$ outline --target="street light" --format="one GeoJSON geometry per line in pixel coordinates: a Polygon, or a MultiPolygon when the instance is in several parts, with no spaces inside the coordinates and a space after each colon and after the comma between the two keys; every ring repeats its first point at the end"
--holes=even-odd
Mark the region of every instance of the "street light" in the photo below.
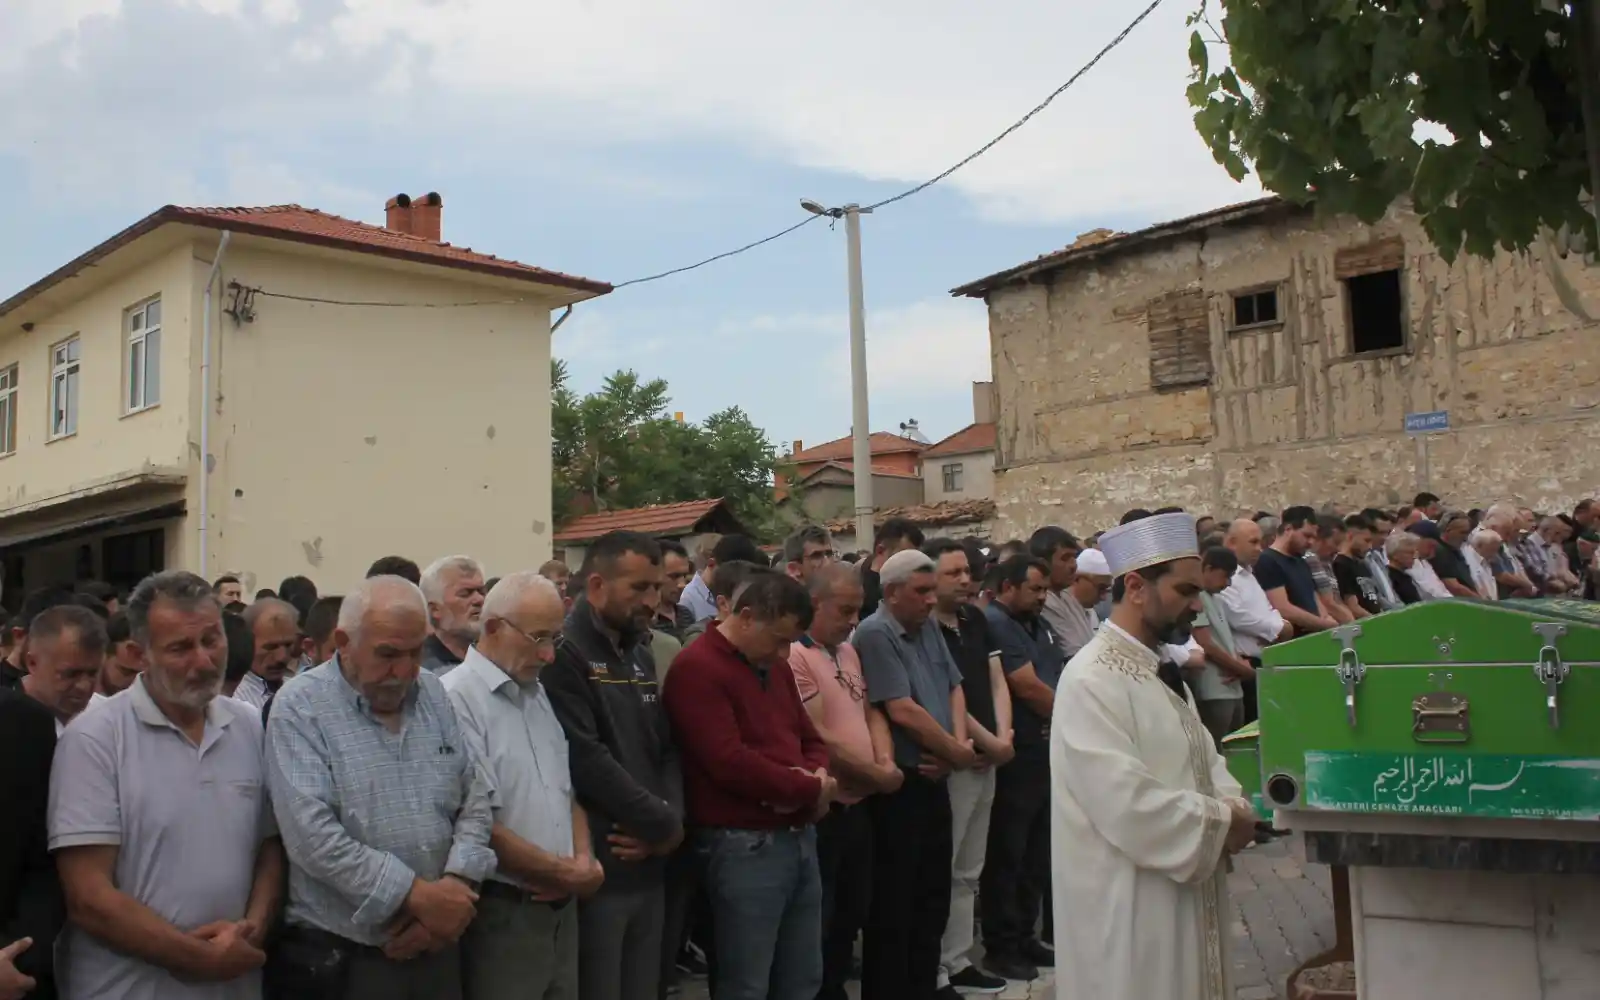
{"type": "Polygon", "coordinates": [[[806,212],[835,219],[843,218],[846,222],[852,398],[853,486],[855,508],[856,548],[870,552],[874,550],[874,520],[869,419],[868,388],[860,232],[860,215],[871,211],[854,204],[829,209],[814,200],[802,199],[800,205],[806,212]]]}

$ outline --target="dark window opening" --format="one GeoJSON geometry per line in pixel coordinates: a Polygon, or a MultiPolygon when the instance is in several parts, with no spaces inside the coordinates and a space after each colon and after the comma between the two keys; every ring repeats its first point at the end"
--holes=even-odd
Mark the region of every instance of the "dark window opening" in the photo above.
{"type": "Polygon", "coordinates": [[[1356,354],[1405,348],[1406,339],[1402,299],[1401,274],[1400,270],[1388,270],[1348,277],[1345,281],[1349,306],[1351,352],[1356,354]]]}
{"type": "Polygon", "coordinates": [[[130,589],[147,576],[164,570],[165,529],[158,528],[149,530],[104,538],[101,553],[104,582],[120,589],[130,589]]]}
{"type": "Polygon", "coordinates": [[[1277,289],[1269,289],[1255,292],[1235,295],[1233,299],[1234,308],[1233,327],[1238,328],[1277,322],[1279,317],[1278,312],[1277,289]]]}

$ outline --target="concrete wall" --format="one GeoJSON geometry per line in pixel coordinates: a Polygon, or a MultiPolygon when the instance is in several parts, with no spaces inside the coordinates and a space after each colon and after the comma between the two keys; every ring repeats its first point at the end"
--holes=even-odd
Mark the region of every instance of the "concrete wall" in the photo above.
{"type": "MultiPolygon", "coordinates": [[[[1373,227],[1342,219],[1321,227],[1304,214],[1208,232],[1068,268],[1027,285],[1002,288],[989,295],[992,358],[999,405],[997,499],[1001,537],[1022,536],[1042,524],[1057,523],[1085,532],[1111,526],[1128,507],[1174,504],[1214,514],[1332,501],[1355,505],[1404,502],[1424,487],[1467,506],[1510,497],[1537,508],[1564,508],[1600,487],[1600,332],[1585,326],[1559,305],[1539,261],[1505,255],[1488,262],[1464,258],[1448,266],[1437,256],[1409,212],[1397,209],[1373,227]],[[1344,286],[1335,276],[1335,252],[1395,236],[1404,239],[1403,292],[1409,347],[1389,355],[1350,357],[1344,286]],[[1199,288],[1206,294],[1213,375],[1208,386],[1158,391],[1151,387],[1146,305],[1161,294],[1199,288]],[[1229,331],[1231,291],[1276,284],[1281,322],[1242,332],[1229,331]],[[1402,433],[1405,413],[1448,409],[1454,430],[1420,441],[1402,433]]],[[[1565,266],[1583,292],[1600,293],[1600,268],[1583,269],[1575,261],[1565,266]]]]}
{"type": "Polygon", "coordinates": [[[191,460],[186,447],[190,431],[189,380],[199,360],[191,356],[191,329],[197,316],[190,293],[192,249],[185,245],[131,271],[66,308],[36,321],[32,331],[9,330],[0,340],[0,369],[18,365],[18,443],[15,453],[0,459],[0,517],[21,508],[30,508],[78,491],[154,468],[182,470],[191,460]],[[124,319],[128,308],[157,296],[162,299],[161,404],[130,414],[126,412],[127,352],[124,319]],[[50,440],[51,347],[74,336],[80,339],[80,376],[77,433],[50,440]]]}
{"type": "Polygon", "coordinates": [[[969,499],[986,499],[992,497],[995,485],[995,454],[992,450],[961,454],[941,455],[923,461],[924,502],[931,503],[969,499]],[[949,492],[944,491],[944,466],[959,463],[962,467],[961,489],[949,492]]]}
{"type": "MultiPolygon", "coordinates": [[[[252,324],[218,319],[216,408],[212,428],[212,544],[207,576],[233,571],[248,575],[251,586],[273,586],[290,573],[308,575],[326,592],[342,592],[359,581],[374,558],[399,553],[424,565],[442,555],[461,553],[477,556],[491,576],[537,566],[551,556],[549,365],[549,305],[527,285],[452,278],[436,269],[388,267],[345,254],[335,258],[275,243],[236,241],[226,259],[221,280],[303,296],[363,301],[434,303],[521,299],[513,304],[444,309],[348,307],[257,297],[252,324]]],[[[196,288],[205,280],[198,263],[196,288]]]]}

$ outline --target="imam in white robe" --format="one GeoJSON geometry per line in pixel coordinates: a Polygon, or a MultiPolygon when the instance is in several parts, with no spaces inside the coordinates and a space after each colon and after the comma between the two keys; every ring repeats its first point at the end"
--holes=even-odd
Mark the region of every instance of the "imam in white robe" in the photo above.
{"type": "Polygon", "coordinates": [[[1157,654],[1109,621],[1067,665],[1057,688],[1051,729],[1053,902],[1056,991],[1057,1000],[1233,1000],[1225,849],[1232,813],[1228,800],[1242,795],[1194,710],[1159,679],[1157,654]]]}

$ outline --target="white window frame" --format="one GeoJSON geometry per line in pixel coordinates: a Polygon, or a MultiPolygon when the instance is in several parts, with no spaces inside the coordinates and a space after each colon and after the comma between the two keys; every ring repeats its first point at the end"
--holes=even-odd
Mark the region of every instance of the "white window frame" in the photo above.
{"type": "Polygon", "coordinates": [[[964,462],[955,462],[953,463],[946,463],[941,466],[942,492],[947,493],[961,492],[964,488],[964,462]]]}
{"type": "Polygon", "coordinates": [[[15,453],[17,445],[17,398],[19,366],[16,362],[0,368],[0,457],[8,456],[15,453]]]}
{"type": "Polygon", "coordinates": [[[75,335],[51,346],[50,351],[51,371],[49,425],[48,440],[52,441],[73,436],[77,433],[81,392],[81,337],[75,335]],[[57,420],[58,412],[64,417],[59,428],[57,420]],[[62,393],[68,394],[63,407],[62,393]]]}
{"type": "Polygon", "coordinates": [[[160,371],[162,339],[161,332],[161,298],[156,296],[133,307],[126,312],[124,322],[126,341],[124,356],[124,368],[125,414],[134,414],[160,405],[161,393],[160,371]],[[150,337],[155,334],[154,352],[151,349],[150,337]],[[151,392],[151,373],[154,372],[154,393],[151,392]],[[152,306],[155,313],[154,323],[150,321],[152,306]]]}

